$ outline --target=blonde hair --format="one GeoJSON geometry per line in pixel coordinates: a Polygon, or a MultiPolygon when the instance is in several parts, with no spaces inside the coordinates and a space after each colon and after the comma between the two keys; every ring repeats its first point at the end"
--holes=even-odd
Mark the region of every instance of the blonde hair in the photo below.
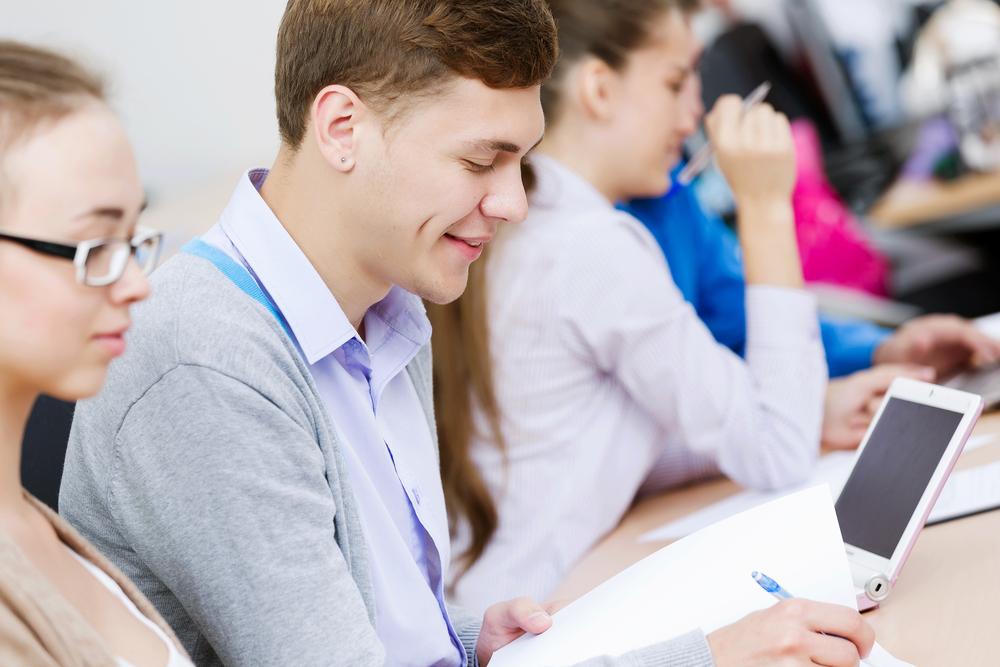
{"type": "Polygon", "coordinates": [[[0,210],[11,195],[2,171],[3,157],[17,143],[26,139],[43,124],[58,120],[83,106],[90,101],[105,99],[105,88],[100,78],[70,59],[52,51],[10,40],[0,40],[0,210]]]}

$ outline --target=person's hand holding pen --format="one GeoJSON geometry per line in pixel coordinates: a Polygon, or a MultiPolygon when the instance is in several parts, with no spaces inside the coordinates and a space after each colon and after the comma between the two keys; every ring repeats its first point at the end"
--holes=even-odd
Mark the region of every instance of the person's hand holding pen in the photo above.
{"type": "Polygon", "coordinates": [[[735,624],[723,628],[709,635],[708,639],[717,667],[800,666],[856,667],[871,651],[875,640],[874,631],[856,610],[844,606],[796,599],[773,580],[755,571],[752,578],[766,591],[779,600],[778,604],[747,616],[735,624]]]}
{"type": "MultiPolygon", "coordinates": [[[[678,178],[680,184],[687,185],[711,164],[713,156],[713,151],[711,143],[706,143],[695,153],[680,172],[678,178]]],[[[771,83],[765,81],[750,93],[742,102],[742,112],[744,113],[761,103],[765,99],[771,88],[771,83]]],[[[700,86],[696,91],[700,105],[700,86]]],[[[697,77],[692,77],[691,80],[698,81],[697,77]]]]}
{"type": "Polygon", "coordinates": [[[749,104],[734,95],[727,95],[720,98],[706,118],[705,125],[716,161],[732,190],[737,205],[759,201],[777,200],[790,202],[795,180],[795,163],[794,146],[788,119],[766,103],[749,104]]]}
{"type": "Polygon", "coordinates": [[[796,176],[794,148],[788,119],[765,103],[749,107],[738,97],[730,95],[721,98],[706,119],[705,124],[717,164],[732,189],[737,208],[737,229],[743,251],[747,283],[796,288],[802,287],[802,280],[791,199],[796,176]]]}
{"type": "Polygon", "coordinates": [[[861,658],[868,655],[874,643],[874,631],[858,612],[843,606],[800,599],[789,599],[764,610],[750,614],[734,624],[719,629],[707,637],[717,667],[814,667],[820,665],[831,667],[857,667],[861,658]]]}

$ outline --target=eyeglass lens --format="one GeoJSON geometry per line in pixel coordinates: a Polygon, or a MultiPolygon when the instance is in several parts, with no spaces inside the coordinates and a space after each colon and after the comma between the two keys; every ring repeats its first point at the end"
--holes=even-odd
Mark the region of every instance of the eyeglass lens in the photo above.
{"type": "MultiPolygon", "coordinates": [[[[120,279],[133,252],[133,247],[130,241],[119,239],[104,242],[91,248],[88,253],[85,264],[85,279],[87,283],[96,284],[105,284],[120,279]]],[[[134,249],[136,261],[142,271],[147,274],[154,268],[158,254],[159,238],[154,236],[143,240],[134,249]]]]}

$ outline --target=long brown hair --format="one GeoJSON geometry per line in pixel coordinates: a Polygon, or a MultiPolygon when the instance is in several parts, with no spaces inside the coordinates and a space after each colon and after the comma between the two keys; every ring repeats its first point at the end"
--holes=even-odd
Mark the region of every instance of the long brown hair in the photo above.
{"type": "Polygon", "coordinates": [[[493,368],[487,323],[487,296],[485,274],[489,249],[470,267],[468,286],[462,297],[448,305],[427,304],[428,315],[433,325],[432,338],[435,412],[441,456],[441,475],[451,531],[454,536],[460,521],[467,522],[472,540],[465,552],[455,555],[454,560],[460,574],[465,572],[483,553],[498,524],[497,508],[480,472],[470,457],[470,448],[473,437],[486,435],[503,452],[505,448],[501,425],[501,415],[493,381],[493,368]],[[473,408],[479,408],[489,430],[489,434],[477,434],[473,408]]]}
{"type": "MultiPolygon", "coordinates": [[[[459,577],[483,554],[498,525],[497,506],[471,456],[470,449],[474,438],[488,439],[504,454],[506,449],[502,426],[502,416],[493,381],[493,364],[489,343],[487,274],[489,255],[488,249],[471,268],[467,289],[457,301],[445,306],[428,304],[428,313],[434,328],[433,338],[435,402],[442,466],[442,479],[453,535],[462,521],[467,523],[469,538],[467,550],[455,557],[459,577]],[[483,416],[488,433],[476,433],[475,410],[483,416]]],[[[670,8],[688,10],[698,5],[697,0],[548,0],[558,31],[559,56],[551,78],[542,87],[541,96],[543,109],[550,126],[559,122],[564,73],[584,56],[596,56],[615,69],[623,68],[629,53],[647,43],[655,19],[670,8]]],[[[526,187],[530,192],[535,176],[526,163],[523,174],[526,187]]]]}

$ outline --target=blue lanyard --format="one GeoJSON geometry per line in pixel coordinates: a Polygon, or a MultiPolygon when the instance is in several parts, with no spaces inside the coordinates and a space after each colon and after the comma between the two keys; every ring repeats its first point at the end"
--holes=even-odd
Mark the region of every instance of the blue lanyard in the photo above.
{"type": "Polygon", "coordinates": [[[276,318],[289,337],[293,337],[289,325],[276,305],[264,291],[245,267],[235,261],[223,251],[199,239],[194,239],[182,247],[181,252],[208,260],[235,285],[247,295],[261,304],[276,318]]]}

